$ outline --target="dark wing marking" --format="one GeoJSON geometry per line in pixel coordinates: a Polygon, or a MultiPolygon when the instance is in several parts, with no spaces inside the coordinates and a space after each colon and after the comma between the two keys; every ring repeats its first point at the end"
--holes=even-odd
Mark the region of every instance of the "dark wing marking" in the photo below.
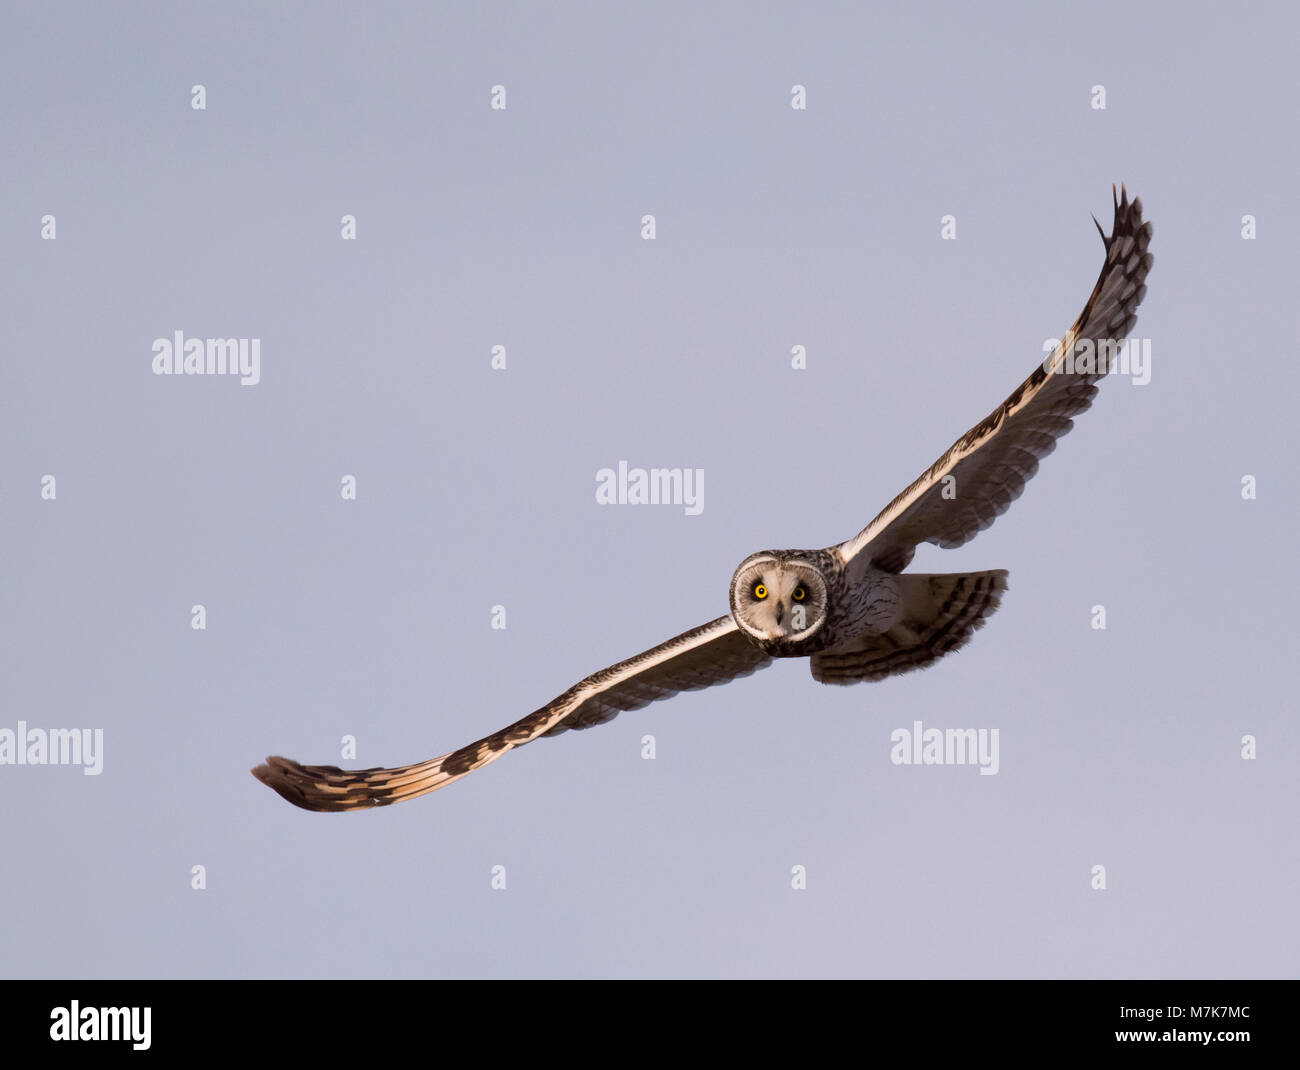
{"type": "Polygon", "coordinates": [[[334,766],[305,766],[276,755],[252,770],[253,775],[294,805],[312,811],[340,811],[387,805],[426,794],[454,781],[542,735],[604,723],[623,710],[634,710],[681,691],[699,689],[745,676],[768,664],[772,659],[742,634],[731,616],[725,616],[676,637],[648,651],[589,676],[540,709],[492,735],[440,757],[411,766],[347,771],[334,766]]]}
{"type": "Polygon", "coordinates": [[[836,549],[846,564],[859,556],[893,572],[908,565],[919,542],[930,542],[945,548],[960,546],[993,523],[1021,493],[1041,461],[1073,426],[1073,417],[1089,409],[1107,367],[1105,354],[1114,355],[1111,343],[1124,341],[1136,320],[1136,310],[1146,292],[1145,280],[1154,259],[1148,251],[1152,224],[1143,222],[1140,198],[1129,202],[1126,191],[1116,201],[1111,237],[1101,233],[1107,254],[1094,290],[1077,321],[1050,356],[993,413],[968,432],[888,506],[862,532],[836,549]],[[1087,354],[1089,341],[1097,363],[1092,370],[1067,367],[1067,355],[1087,354]],[[955,497],[943,498],[944,476],[953,476],[955,497]]]}

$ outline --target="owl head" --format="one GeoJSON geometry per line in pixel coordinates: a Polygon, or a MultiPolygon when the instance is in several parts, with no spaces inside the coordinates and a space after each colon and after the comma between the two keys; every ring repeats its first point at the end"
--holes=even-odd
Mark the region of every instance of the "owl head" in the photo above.
{"type": "Polygon", "coordinates": [[[772,654],[796,654],[803,645],[820,631],[826,619],[828,596],[827,583],[820,569],[809,560],[791,552],[764,551],[750,556],[736,570],[731,584],[730,603],[733,617],[742,630],[772,654]]]}

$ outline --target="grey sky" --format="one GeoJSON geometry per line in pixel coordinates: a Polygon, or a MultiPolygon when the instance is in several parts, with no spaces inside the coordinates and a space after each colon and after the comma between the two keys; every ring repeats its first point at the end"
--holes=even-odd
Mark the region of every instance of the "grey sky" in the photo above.
{"type": "Polygon", "coordinates": [[[1069,13],[1036,5],[377,5],[342,13],[315,5],[4,5],[0,43],[0,291],[0,576],[0,725],[103,729],[103,771],[0,765],[0,973],[9,976],[1294,976],[1298,958],[1294,668],[1295,382],[1289,349],[1297,280],[1295,14],[1285,5],[1092,4],[1069,13]],[[406,764],[460,746],[535,709],[586,674],[723,613],[732,570],[750,551],[844,540],[1013,389],[1077,315],[1099,270],[1112,181],[1144,199],[1156,258],[1136,332],[1152,341],[1151,383],[1113,379],[1004,518],[964,549],[918,553],[917,571],[1011,570],[1004,604],[967,649],[923,673],[846,689],[816,685],[802,660],[530,746],[430,798],[357,815],[310,815],[288,806],[248,774],[266,754],[358,766],[406,764]],[[151,374],[152,342],[174,333],[261,339],[261,382],[151,374]],[[914,723],[1000,729],[1000,770],[892,765],[889,733],[914,723]],[[598,506],[594,473],[619,464],[705,470],[705,509],[598,506]],[[358,737],[357,761],[340,761],[342,735],[358,737]],[[492,605],[507,606],[508,629],[489,628],[492,605]]]}

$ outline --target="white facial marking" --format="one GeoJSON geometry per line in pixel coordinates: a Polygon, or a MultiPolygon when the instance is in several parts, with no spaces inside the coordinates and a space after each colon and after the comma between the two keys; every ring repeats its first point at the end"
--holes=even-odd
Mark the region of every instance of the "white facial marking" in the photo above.
{"type": "Polygon", "coordinates": [[[736,592],[739,614],[745,625],[759,638],[768,639],[790,638],[802,634],[819,621],[825,612],[823,589],[816,572],[808,566],[793,562],[781,563],[766,561],[757,563],[743,573],[736,592]]]}

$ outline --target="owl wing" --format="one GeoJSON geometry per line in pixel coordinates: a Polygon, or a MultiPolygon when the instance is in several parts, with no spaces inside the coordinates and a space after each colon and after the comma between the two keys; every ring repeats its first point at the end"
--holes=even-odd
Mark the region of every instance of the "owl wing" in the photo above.
{"type": "Polygon", "coordinates": [[[919,542],[929,542],[944,548],[958,547],[992,524],[1021,493],[1041,461],[1073,426],[1073,417],[1089,409],[1106,369],[1103,345],[1124,341],[1136,320],[1136,310],[1146,292],[1145,280],[1154,259],[1147,249],[1153,232],[1149,222],[1143,222],[1140,198],[1129,201],[1125,190],[1116,200],[1111,236],[1101,235],[1107,254],[1095,287],[1078,320],[1049,356],[997,409],[953,444],[929,469],[899,495],[861,532],[835,549],[845,564],[858,558],[895,573],[908,565],[919,542]],[[1066,365],[1067,355],[1086,355],[1088,341],[1098,358],[1092,371],[1066,365]]]}
{"type": "Polygon", "coordinates": [[[682,634],[654,648],[588,676],[542,708],[494,734],[440,757],[405,767],[345,771],[335,766],[308,766],[274,755],[251,773],[294,805],[313,811],[342,811],[387,805],[426,794],[454,781],[540,736],[602,724],[621,711],[637,709],[681,691],[696,690],[748,675],[773,660],[740,631],[729,614],[682,634]]]}

